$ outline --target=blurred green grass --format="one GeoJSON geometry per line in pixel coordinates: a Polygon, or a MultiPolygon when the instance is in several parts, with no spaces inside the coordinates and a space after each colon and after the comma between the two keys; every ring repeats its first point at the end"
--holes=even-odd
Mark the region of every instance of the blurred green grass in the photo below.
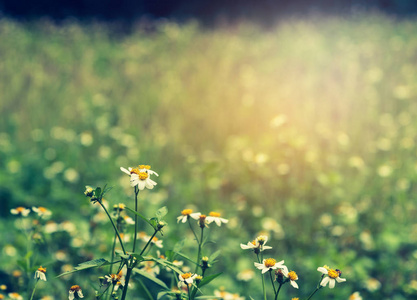
{"type": "MultiPolygon", "coordinates": [[[[412,20],[395,20],[379,15],[360,15],[349,19],[331,18],[288,19],[267,30],[247,23],[213,29],[202,28],[195,24],[159,23],[150,30],[139,26],[130,34],[119,34],[107,25],[70,23],[58,26],[46,21],[24,24],[5,19],[0,21],[0,89],[1,93],[0,144],[0,194],[2,205],[2,260],[7,259],[2,269],[7,273],[16,267],[17,253],[23,253],[24,243],[14,231],[5,231],[14,219],[8,211],[15,206],[45,206],[52,210],[54,222],[73,221],[77,229],[68,240],[82,239],[78,248],[60,236],[54,247],[42,254],[44,260],[56,260],[56,250],[67,254],[66,260],[55,262],[54,272],[59,274],[63,264],[75,265],[89,257],[103,256],[110,249],[95,247],[112,238],[111,232],[91,239],[93,232],[89,227],[95,212],[82,193],[86,184],[115,186],[108,197],[112,204],[122,202],[132,206],[132,193],[127,180],[119,168],[145,163],[160,174],[156,190],[141,193],[141,207],[150,216],[159,206],[168,205],[170,227],[164,240],[166,250],[182,237],[186,228],[174,223],[182,208],[193,207],[199,211],[220,210],[230,221],[228,228],[213,228],[214,249],[222,249],[221,263],[216,267],[226,273],[222,284],[232,291],[259,298],[261,290],[257,276],[248,284],[236,280],[237,273],[253,266],[253,258],[238,247],[262,231],[270,235],[271,255],[286,261],[299,275],[300,295],[306,295],[315,286],[318,266],[326,264],[341,268],[348,281],[332,291],[320,291],[323,296],[345,299],[356,290],[368,299],[409,299],[416,296],[417,239],[416,200],[417,73],[415,67],[417,48],[417,23],[412,20]],[[369,287],[375,278],[382,284],[376,291],[369,287]]],[[[297,296],[296,291],[288,289],[288,298],[297,296]]],[[[66,289],[56,280],[59,292],[66,289]]]]}

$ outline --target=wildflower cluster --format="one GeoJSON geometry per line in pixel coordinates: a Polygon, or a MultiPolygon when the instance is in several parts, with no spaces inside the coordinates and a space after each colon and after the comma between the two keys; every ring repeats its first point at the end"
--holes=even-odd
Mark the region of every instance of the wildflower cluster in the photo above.
{"type": "MultiPolygon", "coordinates": [[[[298,276],[296,272],[288,269],[288,267],[284,264],[284,260],[277,262],[277,260],[273,258],[269,258],[263,259],[263,251],[271,249],[273,248],[265,245],[269,238],[265,235],[261,235],[252,241],[245,244],[241,244],[240,247],[245,250],[253,250],[257,257],[258,262],[254,262],[254,266],[261,271],[261,275],[264,299],[266,299],[266,291],[264,274],[269,272],[272,287],[274,294],[274,299],[277,299],[282,286],[288,282],[293,288],[298,289],[299,287],[297,282],[298,276]]],[[[334,288],[336,280],[338,283],[346,281],[346,279],[340,277],[341,271],[337,269],[331,269],[326,266],[320,267],[317,270],[323,274],[316,288],[307,299],[308,300],[321,288],[329,284],[329,288],[334,288]]],[[[298,299],[297,297],[292,299],[298,299]]]]}

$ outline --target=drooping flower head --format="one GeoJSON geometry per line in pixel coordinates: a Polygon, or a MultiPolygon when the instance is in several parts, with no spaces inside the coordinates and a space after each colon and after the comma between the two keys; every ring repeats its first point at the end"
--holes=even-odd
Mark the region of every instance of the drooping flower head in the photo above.
{"type": "Polygon", "coordinates": [[[341,272],[339,269],[330,269],[329,267],[325,266],[323,267],[318,267],[317,270],[318,271],[325,275],[326,275],[322,280],[320,284],[320,285],[324,287],[329,283],[329,288],[331,288],[331,289],[335,287],[335,283],[336,281],[339,283],[344,282],[347,280],[343,278],[340,278],[341,272]]]}
{"type": "Polygon", "coordinates": [[[207,219],[207,223],[209,224],[214,221],[218,226],[221,226],[222,223],[226,223],[230,222],[226,219],[220,217],[221,215],[220,213],[211,211],[213,212],[210,212],[206,219],[207,219]]]}
{"type": "Polygon", "coordinates": [[[198,220],[201,214],[202,213],[193,213],[193,210],[191,209],[185,209],[181,211],[181,215],[178,217],[177,218],[177,223],[181,221],[183,223],[184,223],[191,217],[193,219],[198,220]]]}
{"type": "Polygon", "coordinates": [[[35,274],[34,278],[37,279],[44,280],[42,281],[47,281],[46,278],[46,274],[45,276],[46,270],[46,268],[44,268],[41,266],[40,266],[35,273],[35,274]]]}
{"type": "Polygon", "coordinates": [[[151,189],[153,189],[155,185],[157,185],[158,184],[154,181],[150,179],[150,175],[154,175],[159,176],[157,173],[151,170],[149,165],[139,165],[138,167],[134,168],[129,167],[128,170],[120,166],[120,170],[126,174],[130,176],[130,183],[132,187],[133,187],[137,186],[139,190],[142,190],[146,188],[151,189]]]}
{"type": "Polygon", "coordinates": [[[118,284],[124,286],[125,284],[125,277],[127,270],[126,264],[117,274],[114,274],[106,275],[105,278],[108,283],[112,283],[114,285],[118,284]]]}
{"type": "Polygon", "coordinates": [[[76,298],[84,298],[84,296],[82,292],[81,287],[78,285],[72,285],[69,291],[69,300],[72,300],[76,298]]]}
{"type": "Polygon", "coordinates": [[[241,248],[245,250],[245,249],[249,249],[253,250],[257,254],[265,250],[272,249],[272,247],[268,246],[265,245],[268,240],[268,237],[264,235],[261,235],[251,242],[249,242],[245,245],[246,244],[240,244],[241,248]]]}
{"type": "Polygon", "coordinates": [[[280,269],[282,270],[284,274],[288,273],[288,269],[287,268],[284,264],[284,260],[280,261],[281,262],[276,262],[276,260],[272,258],[266,258],[268,259],[264,259],[262,263],[258,263],[256,262],[254,263],[255,267],[262,271],[262,274],[266,273],[268,271],[274,270],[279,268],[280,269]]]}
{"type": "Polygon", "coordinates": [[[207,223],[208,225],[207,216],[202,214],[201,214],[198,219],[198,223],[201,228],[203,228],[208,227],[207,223]]]}

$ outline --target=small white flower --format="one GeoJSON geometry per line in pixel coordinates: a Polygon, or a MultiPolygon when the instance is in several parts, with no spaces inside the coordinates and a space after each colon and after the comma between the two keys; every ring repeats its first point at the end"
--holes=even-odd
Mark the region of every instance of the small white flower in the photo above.
{"type": "Polygon", "coordinates": [[[272,247],[268,246],[265,245],[268,240],[268,237],[266,236],[261,235],[251,242],[249,242],[245,245],[246,244],[240,244],[240,247],[245,250],[248,249],[250,249],[257,253],[261,252],[265,250],[272,249],[272,247]]]}
{"type": "Polygon", "coordinates": [[[157,185],[156,181],[151,180],[149,176],[152,175],[160,176],[155,172],[151,170],[150,171],[150,166],[146,165],[140,165],[136,168],[133,168],[129,167],[128,170],[120,166],[120,170],[130,176],[130,183],[132,187],[138,186],[138,190],[142,190],[146,188],[151,189],[153,189],[155,185],[157,185]]]}
{"type": "Polygon", "coordinates": [[[160,273],[160,269],[158,265],[153,261],[145,261],[142,263],[143,271],[144,271],[151,275],[155,277],[160,273]]]}
{"type": "Polygon", "coordinates": [[[284,274],[286,274],[288,271],[287,267],[284,264],[284,260],[281,261],[277,263],[275,259],[271,258],[267,258],[269,259],[264,259],[262,263],[258,263],[256,262],[254,263],[255,267],[262,271],[262,274],[266,273],[267,271],[274,270],[278,268],[282,269],[284,274]]]}
{"type": "Polygon", "coordinates": [[[125,284],[125,278],[127,270],[127,266],[126,265],[116,274],[105,275],[105,278],[108,280],[106,281],[115,285],[120,285],[124,286],[125,284]]]}
{"type": "Polygon", "coordinates": [[[197,274],[187,273],[183,273],[185,274],[179,274],[179,278],[178,287],[181,287],[182,284],[192,284],[194,280],[197,276],[197,274]]]}
{"type": "Polygon", "coordinates": [[[340,278],[341,272],[340,270],[336,269],[331,269],[326,266],[322,267],[318,267],[317,270],[327,276],[324,277],[321,282],[320,285],[324,287],[329,283],[329,288],[331,288],[331,289],[335,287],[335,283],[336,281],[339,283],[344,282],[347,280],[343,278],[340,278]]]}
{"type": "Polygon", "coordinates": [[[40,280],[47,281],[46,278],[46,274],[45,276],[46,270],[46,268],[44,268],[41,266],[40,266],[35,273],[35,274],[34,278],[37,279],[39,278],[40,280]]]}
{"type": "Polygon", "coordinates": [[[163,247],[162,243],[164,242],[156,237],[153,237],[151,241],[151,243],[153,243],[156,247],[160,248],[164,248],[163,247]]]}
{"type": "Polygon", "coordinates": [[[181,221],[183,223],[185,223],[189,218],[190,217],[196,220],[198,220],[201,214],[202,213],[193,213],[193,210],[191,209],[185,209],[181,211],[181,216],[177,217],[177,223],[181,221]]]}
{"type": "Polygon", "coordinates": [[[23,298],[20,294],[13,292],[14,293],[9,293],[8,295],[10,299],[21,300],[23,300],[23,298]]]}
{"type": "Polygon", "coordinates": [[[45,219],[49,217],[52,213],[49,209],[47,209],[44,207],[32,207],[32,209],[35,213],[39,214],[37,215],[43,219],[45,219]]]}
{"type": "Polygon", "coordinates": [[[349,300],[361,300],[363,299],[360,294],[359,292],[355,292],[349,296],[349,300]]]}
{"type": "Polygon", "coordinates": [[[226,223],[230,222],[226,219],[220,217],[220,213],[216,212],[210,212],[208,217],[207,215],[206,220],[208,224],[209,224],[214,221],[218,226],[221,226],[222,223],[226,223]]]}
{"type": "Polygon", "coordinates": [[[290,283],[293,287],[298,289],[299,288],[297,282],[296,284],[296,280],[298,280],[298,276],[295,271],[291,271],[289,272],[283,272],[284,276],[288,278],[290,281],[290,283]]]}
{"type": "Polygon", "coordinates": [[[133,225],[135,224],[135,220],[134,222],[133,218],[129,217],[130,216],[126,216],[125,215],[124,220],[126,223],[126,224],[133,225]]]}
{"type": "Polygon", "coordinates": [[[84,296],[80,287],[81,286],[75,285],[73,287],[72,285],[69,291],[69,300],[74,300],[76,295],[78,298],[84,298],[84,296]]]}
{"type": "Polygon", "coordinates": [[[10,212],[15,215],[19,215],[19,214],[23,216],[23,217],[27,217],[30,212],[30,209],[29,209],[22,207],[16,207],[18,208],[11,209],[10,212]]]}

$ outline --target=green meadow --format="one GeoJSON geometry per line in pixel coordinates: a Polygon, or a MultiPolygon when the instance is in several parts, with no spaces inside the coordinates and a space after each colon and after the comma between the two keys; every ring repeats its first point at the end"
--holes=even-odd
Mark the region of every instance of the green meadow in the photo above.
{"type": "MultiPolygon", "coordinates": [[[[221,250],[212,274],[224,272],[201,291],[208,296],[221,289],[257,300],[262,298],[261,271],[255,268],[256,255],[239,247],[263,233],[269,237],[266,255],[281,260],[299,275],[298,290],[288,285],[283,287],[279,299],[306,298],[321,279],[317,267],[325,265],[340,269],[346,281],[320,290],[314,299],[347,299],[356,291],[365,299],[416,299],[417,292],[417,20],[399,20],[376,14],[346,18],[328,17],[287,18],[268,28],[245,22],[209,28],[202,27],[195,22],[183,24],[161,22],[146,26],[139,24],[129,32],[121,32],[107,24],[67,22],[57,25],[47,21],[20,23],[6,19],[0,20],[0,253],[0,295],[16,292],[29,299],[34,283],[33,273],[41,265],[47,268],[47,282],[39,282],[34,299],[67,299],[69,286],[76,284],[82,286],[85,299],[92,299],[99,284],[97,277],[108,274],[108,267],[92,269],[56,278],[60,274],[88,260],[99,258],[109,259],[114,236],[111,225],[103,212],[84,195],[85,185],[113,187],[105,196],[110,208],[119,202],[134,208],[134,194],[127,175],[119,170],[147,163],[158,175],[156,188],[139,192],[139,212],[151,218],[162,205],[168,208],[162,248],[152,247],[149,253],[164,253],[184,241],[183,254],[194,258],[196,251],[194,237],[187,224],[176,223],[184,208],[206,214],[214,210],[230,221],[219,227],[213,223],[209,225],[210,241],[202,254],[221,250]],[[11,215],[10,210],[20,206],[29,208],[42,206],[53,212],[48,220],[37,221],[34,211],[27,218],[11,215]],[[38,235],[30,235],[24,228],[38,225],[38,235]]],[[[135,287],[128,291],[130,300],[156,298],[158,287],[147,281],[152,297],[141,291],[140,281],[131,280],[135,287]]],[[[173,276],[161,268],[158,278],[169,285],[173,276]]],[[[132,243],[133,227],[128,227],[125,233],[129,250],[132,243]]],[[[144,222],[139,224],[139,230],[151,235],[153,230],[144,222]]],[[[193,267],[185,258],[183,266],[193,267]]],[[[269,285],[268,299],[273,299],[269,285]]]]}

